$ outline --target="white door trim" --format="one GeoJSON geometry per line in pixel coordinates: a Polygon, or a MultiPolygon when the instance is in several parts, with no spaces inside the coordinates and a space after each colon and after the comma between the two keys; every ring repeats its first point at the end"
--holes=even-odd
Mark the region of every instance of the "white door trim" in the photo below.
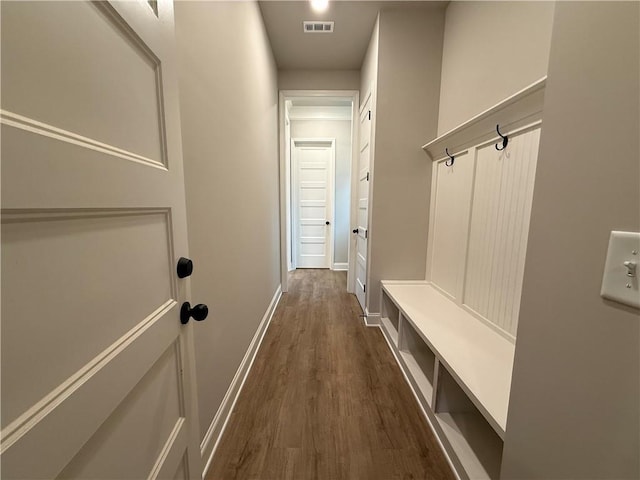
{"type": "Polygon", "coordinates": [[[297,168],[297,163],[298,159],[294,152],[296,146],[309,145],[324,145],[330,149],[331,155],[330,155],[327,190],[327,216],[326,220],[330,222],[329,229],[327,259],[327,268],[332,269],[334,264],[335,214],[335,172],[336,138],[315,138],[293,137],[291,140],[291,156],[292,166],[291,170],[292,174],[290,190],[293,208],[291,210],[291,221],[292,253],[293,269],[297,268],[298,224],[297,168]]]}
{"type": "MultiPolygon", "coordinates": [[[[368,102],[370,115],[369,146],[368,178],[372,179],[368,182],[368,195],[366,244],[366,272],[363,287],[370,283],[371,234],[372,224],[372,209],[374,166],[375,136],[376,115],[375,114],[375,84],[371,83],[363,98],[362,104],[358,105],[357,110],[357,126],[360,127],[361,120],[368,102]]],[[[360,152],[361,148],[360,139],[360,134],[358,134],[358,139],[356,143],[357,153],[357,159],[352,166],[354,172],[352,175],[353,186],[352,187],[352,205],[353,209],[352,216],[352,226],[359,228],[358,211],[360,201],[358,187],[361,173],[360,168],[360,152]]],[[[357,266],[357,239],[360,233],[351,236],[351,241],[354,253],[353,258],[350,257],[350,271],[354,271],[351,279],[351,291],[357,294],[356,286],[357,280],[356,270],[357,266]]],[[[370,316],[368,312],[370,291],[364,290],[364,304],[361,305],[366,316],[370,316]]]]}
{"type": "MultiPolygon", "coordinates": [[[[287,224],[286,220],[289,213],[290,206],[286,199],[287,165],[286,151],[290,148],[290,139],[286,136],[285,125],[285,114],[286,110],[285,103],[289,98],[298,97],[343,97],[352,100],[352,125],[351,142],[352,146],[351,165],[352,179],[356,176],[358,148],[358,128],[359,94],[359,90],[280,90],[279,95],[279,144],[280,178],[280,221],[281,240],[280,245],[281,267],[281,282],[283,294],[288,291],[288,265],[287,224]]],[[[353,278],[355,274],[355,263],[352,259],[354,252],[352,242],[348,242],[348,252],[349,266],[347,282],[347,290],[353,293],[353,278]]],[[[352,180],[350,225],[354,225],[355,217],[355,194],[352,180]]]]}
{"type": "MultiPolygon", "coordinates": [[[[284,174],[286,179],[285,196],[286,205],[291,205],[291,158],[291,153],[292,151],[290,139],[291,122],[287,106],[285,110],[284,126],[285,132],[284,132],[287,145],[285,152],[285,167],[284,174]]],[[[285,240],[287,247],[286,258],[287,270],[290,271],[295,270],[295,264],[293,255],[294,251],[292,247],[292,234],[291,227],[292,223],[291,216],[291,208],[287,208],[285,220],[286,230],[285,240]]]]}

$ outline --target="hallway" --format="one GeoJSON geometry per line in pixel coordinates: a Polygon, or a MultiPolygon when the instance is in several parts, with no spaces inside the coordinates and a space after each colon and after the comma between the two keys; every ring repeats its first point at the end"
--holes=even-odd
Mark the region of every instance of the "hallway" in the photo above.
{"type": "Polygon", "coordinates": [[[283,295],[216,452],[207,478],[211,480],[250,479],[453,479],[453,474],[379,330],[365,327],[359,317],[360,309],[354,296],[346,292],[346,273],[326,270],[297,270],[291,275],[289,292],[283,295]]]}

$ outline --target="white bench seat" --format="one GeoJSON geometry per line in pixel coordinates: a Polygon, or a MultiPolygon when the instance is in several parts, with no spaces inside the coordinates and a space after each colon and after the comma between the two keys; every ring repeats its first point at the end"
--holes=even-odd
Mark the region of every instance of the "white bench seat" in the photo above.
{"type": "Polygon", "coordinates": [[[397,306],[404,320],[408,321],[463,390],[496,432],[503,440],[505,435],[515,345],[445,296],[427,282],[410,282],[382,281],[382,288],[391,301],[397,306]]]}

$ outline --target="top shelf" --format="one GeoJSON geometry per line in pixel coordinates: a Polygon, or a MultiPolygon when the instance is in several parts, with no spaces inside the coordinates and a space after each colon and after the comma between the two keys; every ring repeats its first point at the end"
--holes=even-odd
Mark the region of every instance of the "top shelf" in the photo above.
{"type": "Polygon", "coordinates": [[[428,283],[416,281],[412,283],[402,282],[382,281],[383,289],[400,309],[404,317],[408,320],[445,366],[489,422],[502,439],[505,433],[515,346],[510,342],[444,296],[428,283]]]}
{"type": "Polygon", "coordinates": [[[544,100],[544,93],[547,77],[545,76],[522,90],[503,100],[497,104],[431,141],[422,147],[434,162],[446,157],[445,148],[453,155],[458,154],[475,145],[497,138],[495,127],[498,123],[502,134],[506,134],[513,130],[541,120],[544,100]]]}

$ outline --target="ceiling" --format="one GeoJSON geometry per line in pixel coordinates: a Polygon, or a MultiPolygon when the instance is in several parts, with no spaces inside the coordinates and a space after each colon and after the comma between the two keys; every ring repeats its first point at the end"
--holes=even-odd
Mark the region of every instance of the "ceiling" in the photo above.
{"type": "Polygon", "coordinates": [[[436,8],[444,5],[448,2],[430,1],[364,1],[330,0],[328,9],[322,13],[317,13],[312,10],[309,1],[289,1],[261,0],[259,4],[278,68],[284,70],[294,69],[317,70],[360,70],[369,42],[378,11],[383,8],[413,5],[424,5],[436,8]],[[335,21],[334,33],[304,33],[302,25],[305,20],[335,21]]]}

